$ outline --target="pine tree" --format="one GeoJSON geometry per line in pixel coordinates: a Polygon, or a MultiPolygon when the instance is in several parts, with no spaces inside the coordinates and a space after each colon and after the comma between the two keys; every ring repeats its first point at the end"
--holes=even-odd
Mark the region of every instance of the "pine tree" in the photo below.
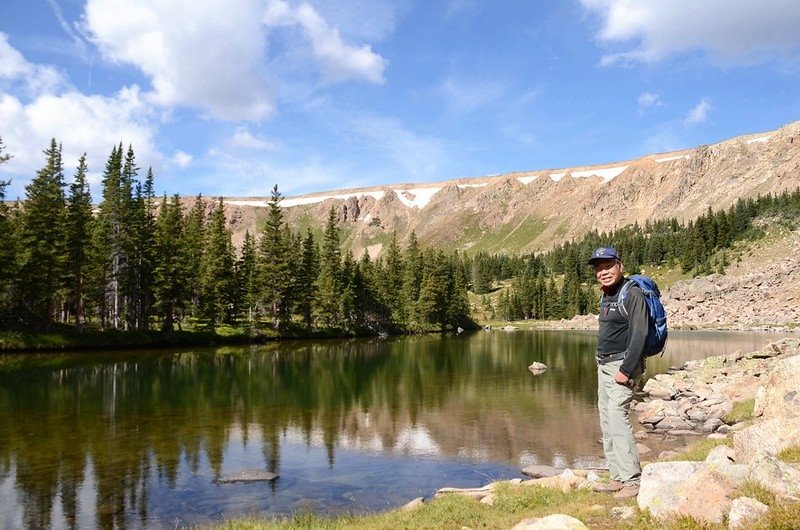
{"type": "Polygon", "coordinates": [[[282,197],[276,184],[271,191],[271,198],[268,204],[269,211],[260,241],[259,271],[262,288],[262,299],[275,329],[280,329],[282,323],[288,320],[290,315],[290,306],[288,298],[292,280],[289,261],[290,255],[289,242],[284,231],[284,224],[283,215],[280,205],[282,197]]]}
{"type": "Polygon", "coordinates": [[[313,327],[313,309],[315,305],[315,287],[319,271],[319,258],[317,246],[312,233],[309,229],[302,245],[302,254],[298,273],[295,277],[296,281],[295,295],[296,311],[301,317],[306,326],[307,331],[310,333],[313,327]]]}
{"type": "Polygon", "coordinates": [[[93,256],[92,249],[92,234],[94,230],[91,197],[87,176],[86,153],[79,160],[74,180],[70,187],[67,210],[66,229],[66,239],[68,262],[68,272],[70,288],[70,299],[74,307],[76,328],[79,333],[82,329],[85,315],[84,309],[87,273],[91,270],[90,261],[93,256]]]}
{"type": "Polygon", "coordinates": [[[105,166],[102,182],[102,202],[100,203],[93,244],[97,253],[98,282],[97,289],[100,300],[101,326],[105,329],[109,327],[120,329],[122,304],[122,292],[120,285],[125,259],[122,246],[122,233],[124,220],[122,215],[123,201],[120,187],[122,167],[122,146],[114,146],[105,166]]]}
{"type": "Polygon", "coordinates": [[[243,311],[246,315],[248,323],[254,323],[257,318],[257,311],[259,295],[258,268],[258,256],[255,238],[246,230],[241,252],[241,255],[236,268],[239,298],[243,311]]]}
{"type": "Polygon", "coordinates": [[[186,311],[193,316],[199,314],[200,300],[199,286],[200,282],[200,271],[204,248],[206,224],[206,208],[202,196],[198,195],[187,215],[183,233],[181,259],[183,266],[183,275],[187,290],[186,295],[187,303],[186,311]]]}
{"type": "Polygon", "coordinates": [[[23,221],[22,248],[24,253],[22,266],[23,280],[29,310],[48,328],[54,318],[57,291],[64,285],[65,263],[66,259],[65,236],[66,205],[61,148],[52,138],[50,146],[44,153],[47,158],[46,164],[26,188],[26,197],[23,221]]]}
{"type": "Polygon", "coordinates": [[[404,319],[404,307],[405,303],[403,286],[404,270],[404,264],[400,250],[398,245],[396,232],[393,232],[391,240],[385,258],[385,266],[383,270],[382,280],[379,284],[383,298],[390,309],[394,322],[401,323],[404,319]]]}
{"type": "Polygon", "coordinates": [[[160,213],[155,221],[154,236],[154,250],[155,260],[153,273],[154,277],[154,286],[155,308],[161,319],[161,330],[168,333],[173,331],[177,313],[184,304],[184,298],[187,290],[183,275],[182,252],[183,227],[184,223],[182,208],[179,197],[176,193],[169,201],[164,195],[160,209],[160,213]]]}
{"type": "Polygon", "coordinates": [[[409,243],[405,253],[405,267],[403,283],[403,296],[406,306],[404,309],[404,321],[408,323],[413,321],[416,313],[416,306],[419,298],[423,272],[423,260],[422,256],[415,232],[412,230],[409,243]]]}
{"type": "Polygon", "coordinates": [[[226,225],[223,200],[219,198],[218,204],[212,213],[206,234],[203,256],[201,260],[200,283],[200,306],[203,317],[207,320],[209,329],[214,331],[220,322],[229,320],[230,313],[229,309],[232,302],[232,293],[235,281],[233,267],[234,255],[231,240],[231,234],[226,225]]]}
{"type": "Polygon", "coordinates": [[[340,304],[340,299],[343,289],[341,275],[341,258],[340,241],[335,210],[331,207],[326,225],[319,263],[319,272],[316,283],[317,292],[315,318],[328,327],[336,327],[341,325],[340,304]]]}
{"type": "Polygon", "coordinates": [[[143,187],[137,186],[136,199],[136,240],[137,244],[136,261],[138,286],[137,307],[137,329],[149,329],[149,320],[154,306],[154,270],[156,265],[155,244],[155,235],[156,213],[153,171],[150,167],[143,187]]]}

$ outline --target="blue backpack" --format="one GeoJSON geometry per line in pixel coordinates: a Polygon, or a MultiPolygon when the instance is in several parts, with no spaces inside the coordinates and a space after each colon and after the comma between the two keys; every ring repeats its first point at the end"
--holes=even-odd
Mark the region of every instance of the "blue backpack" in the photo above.
{"type": "Polygon", "coordinates": [[[668,335],[666,311],[660,299],[660,290],[654,281],[649,276],[636,274],[629,277],[622,287],[618,299],[619,306],[623,313],[627,313],[622,303],[631,284],[635,284],[642,290],[646,302],[648,317],[648,332],[645,345],[644,355],[647,357],[656,355],[664,351],[668,335]]]}

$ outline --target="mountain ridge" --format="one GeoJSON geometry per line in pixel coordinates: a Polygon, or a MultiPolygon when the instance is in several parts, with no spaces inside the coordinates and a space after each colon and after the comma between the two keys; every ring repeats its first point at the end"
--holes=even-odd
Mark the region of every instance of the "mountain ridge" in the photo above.
{"type": "MultiPolygon", "coordinates": [[[[738,199],[800,188],[800,122],[793,122],[773,131],[749,134],[698,147],[648,155],[630,160],[564,168],[523,171],[480,177],[452,179],[433,183],[403,183],[314,193],[286,198],[281,202],[287,223],[293,231],[320,231],[332,206],[336,210],[345,244],[357,256],[366,250],[375,258],[396,232],[399,243],[407,242],[412,229],[422,244],[473,252],[539,252],[592,230],[609,231],[630,224],[672,217],[688,222],[710,209],[727,208],[738,199]]],[[[237,245],[243,238],[245,230],[256,233],[266,214],[266,197],[225,197],[226,211],[237,245]]]]}

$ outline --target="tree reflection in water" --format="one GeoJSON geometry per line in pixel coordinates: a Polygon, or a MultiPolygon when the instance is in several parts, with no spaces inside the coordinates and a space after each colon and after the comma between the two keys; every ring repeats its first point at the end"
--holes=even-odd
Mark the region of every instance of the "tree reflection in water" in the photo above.
{"type": "MultiPolygon", "coordinates": [[[[335,495],[367,499],[392,490],[399,501],[433,493],[430,488],[465,479],[467,472],[506,473],[533,462],[574,466],[598,458],[593,332],[516,332],[479,333],[460,337],[428,336],[393,339],[282,343],[188,351],[22,356],[5,357],[0,369],[0,520],[32,528],[95,526],[105,528],[174,526],[174,521],[200,522],[262,511],[287,513],[306,504],[321,509],[377,509],[389,507],[366,500],[347,505],[335,495]],[[261,489],[215,486],[211,481],[245,464],[285,475],[261,489]],[[526,368],[534,359],[550,366],[545,375],[533,377],[526,368]]],[[[766,336],[748,334],[676,335],[667,357],[653,360],[651,374],[685,360],[736,349],[757,349],[766,336]]]]}

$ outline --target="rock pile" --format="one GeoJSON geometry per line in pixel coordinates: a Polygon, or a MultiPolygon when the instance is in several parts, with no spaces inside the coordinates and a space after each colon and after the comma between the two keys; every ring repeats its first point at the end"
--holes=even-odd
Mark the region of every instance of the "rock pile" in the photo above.
{"type": "Polygon", "coordinates": [[[787,252],[788,257],[765,265],[756,271],[740,275],[726,275],[714,274],[704,277],[679,282],[664,291],[663,302],[668,312],[670,325],[674,327],[701,327],[724,328],[739,330],[762,329],[788,329],[793,324],[800,322],[798,283],[800,279],[800,247],[795,246],[794,252],[787,252]]]}
{"type": "Polygon", "coordinates": [[[649,389],[654,399],[637,407],[644,416],[639,418],[655,429],[670,417],[670,427],[682,422],[696,429],[723,431],[738,430],[733,435],[733,448],[719,446],[710,453],[704,462],[658,462],[644,466],[637,504],[660,520],[674,516],[688,516],[702,522],[720,524],[727,518],[730,528],[735,528],[765,511],[766,507],[754,499],[738,496],[737,491],[745,483],[755,483],[783,501],[800,502],[800,469],[777,458],[777,454],[784,449],[800,445],[800,339],[784,339],[771,345],[764,351],[745,355],[740,353],[687,363],[683,370],[660,378],[649,389]],[[734,402],[755,398],[753,425],[739,424],[735,430],[715,422],[734,402]]]}

